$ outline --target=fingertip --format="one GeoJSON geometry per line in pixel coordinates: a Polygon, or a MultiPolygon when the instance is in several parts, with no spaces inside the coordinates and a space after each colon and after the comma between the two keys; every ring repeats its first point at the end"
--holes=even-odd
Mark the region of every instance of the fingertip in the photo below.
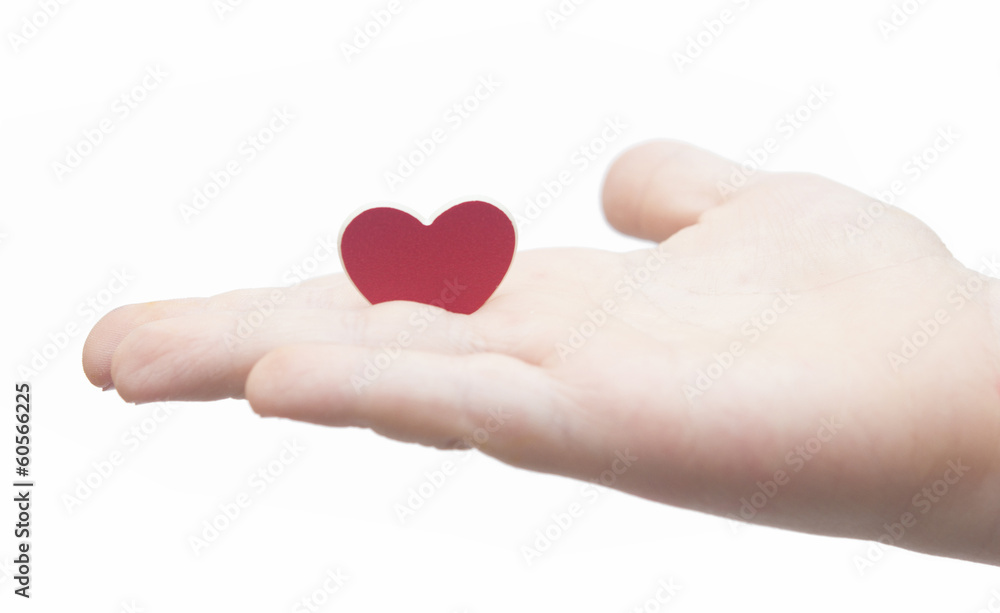
{"type": "Polygon", "coordinates": [[[124,305],[114,308],[99,319],[88,334],[82,350],[82,365],[86,376],[93,385],[104,389],[113,384],[112,360],[121,342],[135,330],[145,324],[186,314],[194,310],[202,309],[209,303],[207,298],[184,299],[156,301],[124,305]]]}
{"type": "Polygon", "coordinates": [[[246,371],[239,372],[239,363],[233,358],[223,359],[219,355],[226,355],[226,339],[224,335],[210,333],[184,317],[151,321],[134,328],[117,344],[110,362],[111,379],[122,398],[129,402],[138,403],[172,400],[202,401],[242,397],[246,371]]]}
{"type": "Polygon", "coordinates": [[[649,167],[650,153],[660,141],[642,143],[624,151],[611,164],[605,176],[602,188],[602,205],[606,219],[616,229],[622,232],[631,234],[635,225],[635,218],[639,212],[636,207],[638,199],[636,193],[643,188],[636,183],[643,175],[648,175],[649,167]]]}
{"type": "Polygon", "coordinates": [[[287,405],[281,402],[282,391],[280,382],[293,380],[291,368],[294,355],[289,347],[281,347],[268,352],[255,363],[248,374],[244,388],[246,399],[254,412],[263,417],[276,417],[281,416],[281,409],[287,405]]]}
{"type": "Polygon", "coordinates": [[[678,231],[697,222],[699,216],[707,210],[720,204],[723,200],[717,185],[732,167],[732,163],[724,158],[684,142],[671,140],[657,140],[640,144],[628,150],[615,160],[606,175],[602,191],[602,198],[605,215],[611,225],[621,232],[640,238],[657,241],[664,240],[678,231]]]}
{"type": "Polygon", "coordinates": [[[85,376],[95,386],[106,390],[109,386],[113,386],[111,367],[112,357],[118,344],[127,333],[122,330],[123,321],[133,319],[129,314],[129,309],[137,305],[127,305],[115,308],[106,314],[95,324],[86,337],[82,350],[81,361],[85,376]]]}
{"type": "Polygon", "coordinates": [[[148,336],[140,327],[126,334],[120,341],[115,344],[108,362],[108,376],[110,383],[124,401],[135,404],[157,400],[150,392],[149,388],[148,375],[144,372],[150,363],[155,361],[155,356],[149,354],[145,347],[155,348],[156,344],[148,342],[148,336]],[[141,362],[138,356],[143,356],[141,362]]]}

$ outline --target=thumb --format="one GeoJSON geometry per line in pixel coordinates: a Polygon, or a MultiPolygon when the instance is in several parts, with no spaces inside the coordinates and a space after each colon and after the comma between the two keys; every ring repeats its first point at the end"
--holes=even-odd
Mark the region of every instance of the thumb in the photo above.
{"type": "Polygon", "coordinates": [[[606,176],[603,189],[603,204],[606,217],[612,226],[624,233],[640,238],[658,241],[664,240],[680,230],[697,222],[702,213],[723,203],[724,199],[718,187],[719,181],[725,181],[737,167],[736,163],[710,152],[679,141],[659,140],[639,145],[625,152],[611,166],[606,176]]]}

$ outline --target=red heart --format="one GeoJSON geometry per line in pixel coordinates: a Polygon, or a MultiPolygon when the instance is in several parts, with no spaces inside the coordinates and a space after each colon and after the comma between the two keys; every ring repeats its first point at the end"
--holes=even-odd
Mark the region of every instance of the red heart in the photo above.
{"type": "Polygon", "coordinates": [[[456,313],[470,314],[480,308],[496,290],[509,268],[516,246],[516,230],[510,215],[496,205],[476,199],[452,205],[441,211],[429,226],[407,212],[387,205],[366,209],[355,215],[342,230],[339,244],[341,260],[349,277],[360,292],[373,304],[394,300],[405,300],[438,306],[456,313]]]}

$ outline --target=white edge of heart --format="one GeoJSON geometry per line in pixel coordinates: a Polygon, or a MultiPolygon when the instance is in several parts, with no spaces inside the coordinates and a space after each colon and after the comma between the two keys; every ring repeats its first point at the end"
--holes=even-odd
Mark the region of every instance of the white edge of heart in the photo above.
{"type": "Polygon", "coordinates": [[[438,209],[433,215],[428,218],[416,211],[406,206],[393,202],[374,202],[360,207],[348,216],[342,225],[338,235],[337,245],[338,257],[343,271],[350,281],[343,258],[341,245],[344,231],[356,217],[370,209],[386,207],[398,209],[409,214],[420,221],[423,225],[428,226],[438,217],[449,209],[466,202],[475,201],[485,202],[494,206],[504,213],[510,221],[514,231],[514,251],[511,263],[508,269],[513,266],[513,260],[517,255],[518,232],[516,220],[509,210],[498,202],[487,197],[473,195],[453,200],[438,209]]]}

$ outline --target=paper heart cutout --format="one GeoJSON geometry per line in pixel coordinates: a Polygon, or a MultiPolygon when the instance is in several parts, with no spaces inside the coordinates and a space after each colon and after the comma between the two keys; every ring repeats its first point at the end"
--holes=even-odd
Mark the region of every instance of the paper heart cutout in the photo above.
{"type": "Polygon", "coordinates": [[[395,300],[405,300],[438,306],[455,313],[470,314],[479,309],[492,295],[508,271],[516,248],[516,227],[510,214],[500,207],[485,200],[471,200],[451,204],[440,211],[429,225],[411,213],[395,206],[379,206],[358,211],[345,225],[339,238],[339,252],[344,269],[361,294],[373,304],[395,300]]]}

